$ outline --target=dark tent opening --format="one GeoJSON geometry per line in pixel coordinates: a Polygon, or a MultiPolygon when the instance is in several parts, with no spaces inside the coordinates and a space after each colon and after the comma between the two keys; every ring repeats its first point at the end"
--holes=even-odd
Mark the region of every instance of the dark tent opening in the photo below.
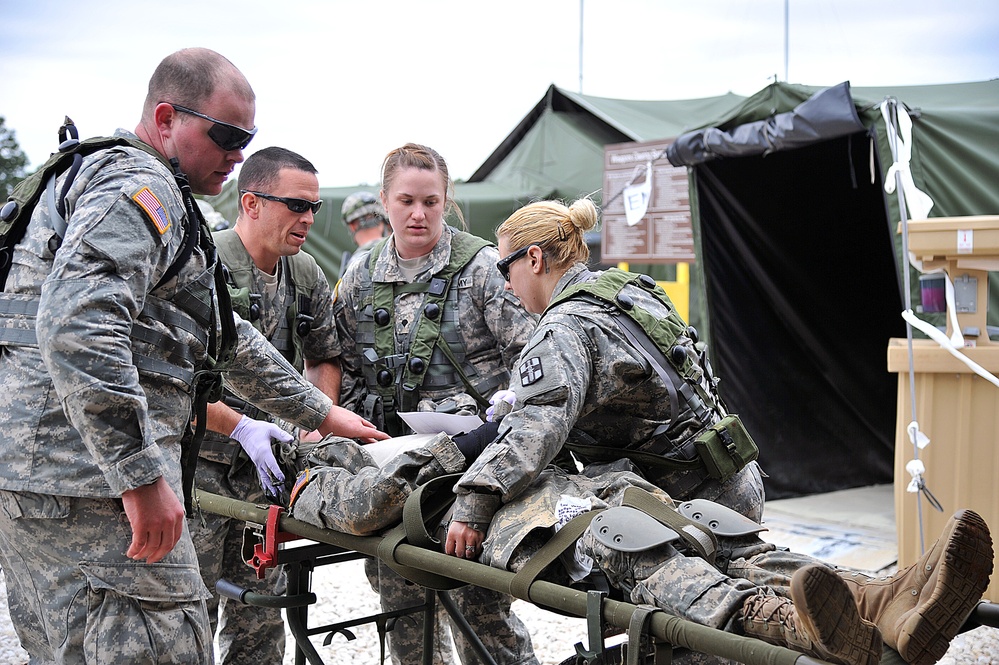
{"type": "Polygon", "coordinates": [[[712,160],[692,167],[699,213],[700,254],[705,285],[713,360],[723,381],[720,387],[731,412],[739,413],[758,442],[763,470],[768,474],[768,498],[779,498],[892,481],[897,379],[886,371],[886,349],[890,337],[905,337],[900,286],[880,164],[871,136],[863,131],[803,147],[764,155],[712,160]]]}

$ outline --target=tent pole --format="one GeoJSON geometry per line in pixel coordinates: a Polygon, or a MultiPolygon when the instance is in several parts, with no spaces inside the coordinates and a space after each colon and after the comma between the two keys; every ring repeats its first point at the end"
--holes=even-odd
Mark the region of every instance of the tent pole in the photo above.
{"type": "Polygon", "coordinates": [[[583,29],[584,21],[584,4],[585,0],[580,0],[579,15],[579,73],[579,94],[583,94],[583,53],[584,33],[583,29]]]}
{"type": "Polygon", "coordinates": [[[784,5],[784,79],[785,83],[789,82],[788,68],[789,64],[789,0],[785,0],[784,5]]]}
{"type": "MultiPolygon", "coordinates": [[[[902,232],[903,274],[905,311],[912,311],[908,234],[908,217],[902,183],[901,171],[896,168],[895,175],[900,221],[902,232]]],[[[916,411],[916,388],[914,362],[912,325],[906,320],[906,330],[908,354],[910,394],[910,413],[913,422],[918,422],[916,411]]],[[[897,161],[898,157],[897,112],[898,114],[897,99],[891,97],[886,100],[889,110],[888,137],[893,159],[897,161]]],[[[917,491],[916,502],[920,549],[921,554],[925,553],[921,493],[917,491]]],[[[919,449],[915,436],[912,442],[914,459],[919,460],[919,449]]]]}

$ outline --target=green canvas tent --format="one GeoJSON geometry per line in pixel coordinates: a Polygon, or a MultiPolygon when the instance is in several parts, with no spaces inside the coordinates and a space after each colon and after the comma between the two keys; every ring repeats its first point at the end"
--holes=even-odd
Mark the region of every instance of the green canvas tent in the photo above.
{"type": "MultiPolygon", "coordinates": [[[[847,84],[824,89],[776,84],[749,98],[706,131],[683,134],[670,149],[670,162],[689,166],[698,261],[714,358],[725,381],[725,396],[760,440],[761,460],[769,476],[768,493],[775,497],[825,491],[892,480],[897,377],[886,372],[888,339],[907,335],[900,313],[906,305],[897,196],[885,194],[884,182],[893,160],[882,102],[912,119],[910,171],[915,185],[933,200],[930,217],[999,213],[999,192],[993,187],[999,166],[999,80],[980,83],[904,88],[852,88],[847,84]],[[837,87],[855,120],[851,127],[840,113],[829,133],[820,126],[828,117],[805,108],[837,87]]],[[[993,274],[990,323],[999,320],[999,288],[993,274]]],[[[918,311],[920,300],[912,270],[910,305],[918,311]]],[[[933,315],[931,322],[942,326],[942,315],[933,315]]]]}
{"type": "MultiPolygon", "coordinates": [[[[603,153],[605,144],[644,140],[677,135],[721,117],[745,98],[731,93],[706,99],[671,101],[634,101],[606,99],[570,94],[552,85],[545,95],[467,181],[455,183],[455,196],[470,231],[487,239],[494,239],[494,230],[509,214],[530,201],[549,198],[571,200],[590,194],[599,205],[603,180],[603,153]]],[[[324,203],[305,248],[316,257],[328,275],[337,276],[342,255],[354,249],[349,235],[340,222],[339,212],[343,201],[349,194],[362,189],[377,192],[377,187],[322,187],[320,193],[324,203]]],[[[237,208],[236,185],[230,181],[219,196],[207,198],[208,202],[230,222],[235,219],[237,208]]],[[[648,271],[671,277],[671,268],[659,266],[648,271]]]]}
{"type": "MultiPolygon", "coordinates": [[[[911,171],[916,185],[933,199],[932,217],[999,213],[999,80],[983,82],[919,87],[847,88],[858,123],[854,132],[754,154],[735,154],[688,164],[697,261],[692,272],[691,321],[707,337],[730,409],[741,414],[758,440],[772,499],[892,480],[896,378],[887,373],[885,358],[888,339],[906,334],[899,314],[903,305],[897,198],[883,192],[883,178],[893,160],[880,104],[889,97],[910,114],[913,124],[911,171]]],[[[823,87],[775,83],[747,98],[732,94],[696,100],[652,101],[610,99],[572,93],[553,86],[467,181],[455,187],[471,231],[491,240],[495,227],[514,209],[536,198],[574,199],[591,193],[600,204],[605,144],[676,138],[706,127],[736,138],[759,123],[779,125],[823,87]]],[[[341,255],[353,247],[338,218],[342,198],[359,188],[322,188],[325,206],[306,246],[332,278],[338,273],[341,255]]],[[[231,186],[211,203],[230,220],[235,216],[235,196],[231,186]]],[[[631,266],[662,279],[672,278],[667,266],[631,266]]],[[[989,323],[999,322],[999,305],[992,305],[989,323]]],[[[999,293],[993,274],[993,304],[999,293]]]]}

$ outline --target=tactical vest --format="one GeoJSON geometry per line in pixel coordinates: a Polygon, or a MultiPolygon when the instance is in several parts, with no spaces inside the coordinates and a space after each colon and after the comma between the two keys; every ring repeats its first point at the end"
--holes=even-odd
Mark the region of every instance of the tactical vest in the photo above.
{"type": "Polygon", "coordinates": [[[696,349],[693,338],[697,335],[681,318],[666,293],[650,276],[630,273],[612,267],[600,274],[596,279],[571,285],[553,299],[545,312],[570,299],[581,299],[599,306],[616,319],[625,335],[661,374],[670,396],[670,423],[661,427],[646,441],[638,442],[630,449],[604,447],[576,429],[566,447],[592,459],[629,457],[644,468],[651,465],[678,470],[704,469],[694,445],[694,439],[726,415],[725,407],[717,391],[717,381],[711,374],[705,351],[696,349]],[[630,284],[652,295],[667,308],[668,315],[660,317],[640,306],[624,289],[630,284]],[[651,358],[646,347],[649,340],[660,353],[651,358]],[[676,434],[680,428],[687,433],[678,439],[676,434]],[[668,460],[672,457],[676,458],[673,465],[668,460]]]}
{"type": "Polygon", "coordinates": [[[362,265],[362,287],[357,306],[356,344],[368,393],[361,414],[392,436],[405,434],[408,430],[396,413],[416,410],[421,389],[439,391],[463,389],[484,407],[489,406],[482,394],[488,394],[500,386],[502,376],[481,380],[477,369],[466,360],[465,343],[456,323],[458,289],[453,288],[455,278],[480,250],[493,244],[469,233],[455,232],[452,237],[449,263],[427,282],[403,283],[372,282],[371,275],[387,239],[380,240],[371,250],[369,257],[362,265]],[[408,339],[397,352],[395,346],[395,320],[394,303],[397,296],[404,293],[424,293],[424,298],[408,339]]]}
{"type": "MultiPolygon", "coordinates": [[[[312,294],[318,282],[319,267],[314,258],[305,252],[299,252],[295,255],[281,257],[281,271],[292,303],[284,317],[279,317],[277,327],[267,339],[292,365],[301,374],[304,370],[304,339],[309,333],[314,320],[312,294]]],[[[233,228],[213,233],[214,241],[218,247],[220,256],[226,270],[226,281],[234,311],[262,332],[260,321],[261,294],[252,293],[254,263],[233,228]]]]}
{"type": "MultiPolygon", "coordinates": [[[[0,214],[0,287],[5,283],[12,262],[14,249],[23,237],[33,212],[42,195],[47,196],[54,236],[49,240],[49,249],[54,253],[58,250],[66,229],[65,212],[65,198],[82,164],[84,156],[112,147],[129,146],[147,152],[169,167],[161,155],[145,143],[125,137],[98,137],[80,141],[73,139],[64,140],[59,149],[39,170],[18,184],[0,214]],[[68,174],[59,194],[55,192],[56,179],[67,169],[68,174]]],[[[175,295],[170,302],[148,295],[142,312],[143,316],[182,328],[196,336],[208,350],[210,357],[214,351],[209,333],[215,326],[213,294],[215,248],[206,227],[198,229],[199,215],[186,227],[182,250],[152,292],[176,275],[189,259],[196,244],[200,242],[208,260],[208,269],[175,295]]],[[[3,293],[0,297],[0,345],[37,346],[33,320],[37,314],[38,297],[3,293]]],[[[139,373],[167,375],[189,386],[195,383],[195,374],[175,365],[135,353],[134,362],[139,373]]],[[[198,366],[189,347],[176,348],[174,343],[137,320],[133,323],[132,338],[159,347],[172,349],[191,365],[198,366]]],[[[65,137],[66,125],[59,135],[65,137]]]]}
{"type": "MultiPolygon", "coordinates": [[[[53,234],[48,243],[53,255],[59,249],[67,227],[64,217],[67,195],[86,155],[110,148],[129,146],[153,155],[171,170],[184,202],[188,218],[180,251],[172,264],[146,297],[142,312],[132,323],[130,338],[162,351],[160,355],[143,355],[133,350],[132,359],[138,373],[160,379],[167,377],[194,391],[194,416],[198,425],[193,435],[186,436],[182,451],[182,469],[185,507],[190,513],[192,505],[194,470],[206,420],[205,404],[220,399],[222,390],[221,371],[230,366],[234,358],[237,334],[228,301],[228,292],[221,288],[222,272],[210,231],[196,203],[186,175],[181,172],[177,159],[166,160],[148,144],[126,137],[99,137],[79,141],[76,128],[68,117],[58,133],[62,144],[40,169],[17,185],[0,213],[0,286],[4,286],[11,266],[15,247],[23,238],[34,210],[43,193],[47,196],[53,234]],[[205,255],[206,269],[167,300],[150,295],[178,274],[191,258],[196,245],[205,255]],[[206,350],[205,362],[198,362],[190,346],[181,345],[141,321],[143,317],[183,329],[197,338],[206,350]],[[55,190],[57,177],[69,170],[59,194],[55,190]],[[195,368],[193,372],[179,366],[178,361],[185,361],[195,368]],[[222,312],[221,318],[216,320],[216,311],[222,312]]],[[[0,346],[38,347],[35,325],[39,301],[38,295],[4,293],[0,294],[0,346]]]]}

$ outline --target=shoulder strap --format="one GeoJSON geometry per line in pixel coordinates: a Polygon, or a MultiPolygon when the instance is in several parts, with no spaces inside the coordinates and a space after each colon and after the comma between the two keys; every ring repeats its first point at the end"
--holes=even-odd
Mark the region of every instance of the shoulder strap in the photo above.
{"type": "MultiPolygon", "coordinates": [[[[396,384],[401,385],[403,394],[412,399],[418,399],[418,389],[422,385],[434,351],[440,339],[443,306],[452,285],[453,277],[463,269],[479,251],[493,243],[468,233],[457,231],[453,234],[449,263],[427,282],[401,285],[372,281],[372,307],[375,312],[383,311],[387,313],[382,322],[376,321],[374,333],[374,351],[377,358],[382,359],[395,356],[395,325],[394,302],[397,294],[404,291],[425,293],[421,316],[404,361],[394,367],[399,376],[398,382],[370,387],[383,397],[386,425],[390,427],[389,420],[396,420],[395,411],[406,410],[409,406],[395,403],[396,384]],[[427,316],[428,309],[438,315],[427,316]]],[[[373,246],[368,260],[369,280],[374,271],[378,256],[386,245],[387,237],[373,246]]],[[[478,403],[487,405],[486,400],[474,390],[466,375],[462,380],[478,403]]],[[[463,371],[451,354],[449,358],[462,378],[463,371]]]]}
{"type": "MultiPolygon", "coordinates": [[[[452,278],[466,266],[479,251],[492,244],[484,239],[464,232],[456,232],[452,238],[451,254],[448,265],[433,277],[423,303],[424,313],[429,305],[435,304],[440,308],[445,300],[452,285],[452,278]]],[[[424,314],[421,318],[410,351],[410,357],[423,359],[423,363],[407,363],[403,372],[403,387],[407,390],[414,390],[419,388],[429,367],[433,350],[439,340],[443,316],[431,317],[424,314]]],[[[489,404],[473,389],[472,395],[479,403],[489,404]]],[[[455,363],[452,355],[447,356],[461,375],[461,367],[455,363]]],[[[472,385],[465,376],[464,382],[467,388],[472,385]]]]}
{"type": "Polygon", "coordinates": [[[289,274],[296,296],[295,300],[296,310],[295,317],[299,323],[312,321],[312,294],[319,280],[319,267],[316,259],[302,250],[296,254],[286,257],[289,274]]]}
{"type": "Polygon", "coordinates": [[[296,254],[285,257],[283,265],[287,270],[293,297],[293,301],[287,312],[287,324],[291,332],[292,357],[288,359],[300,372],[304,371],[304,339],[311,331],[315,319],[313,307],[312,294],[319,280],[319,267],[313,256],[301,251],[296,254]]]}
{"type": "Polygon", "coordinates": [[[571,285],[551,301],[545,313],[558,304],[573,298],[587,300],[599,305],[604,305],[618,322],[623,334],[662,377],[670,392],[671,407],[675,407],[675,391],[691,373],[696,363],[687,353],[673,353],[674,347],[679,339],[688,334],[688,327],[679,315],[665,291],[648,275],[630,273],[613,267],[600,274],[597,279],[571,285]],[[667,309],[667,316],[660,317],[638,305],[630,295],[622,292],[627,285],[635,285],[659,300],[667,309]],[[651,340],[652,344],[644,343],[645,339],[651,340]]]}
{"type": "Polygon", "coordinates": [[[243,248],[242,242],[238,235],[233,228],[228,228],[223,230],[212,232],[212,238],[220,253],[220,258],[230,271],[235,271],[244,269],[249,270],[253,260],[249,258],[248,254],[243,248]]]}
{"type": "MultiPolygon", "coordinates": [[[[35,172],[20,182],[15,188],[0,212],[0,288],[4,285],[10,269],[14,247],[22,240],[34,209],[51,179],[51,197],[56,205],[52,210],[54,219],[61,219],[64,209],[64,198],[83,161],[83,157],[98,151],[118,146],[128,146],[145,151],[166,164],[164,158],[150,146],[140,141],[126,137],[97,137],[80,141],[75,138],[63,140],[58,150],[35,172]],[[54,179],[69,168],[70,175],[62,189],[61,196],[56,200],[54,189],[54,179]]],[[[60,131],[60,138],[65,137],[68,131],[76,135],[76,129],[71,120],[67,118],[60,131]]]]}
{"type": "MultiPolygon", "coordinates": [[[[572,285],[553,299],[549,308],[573,298],[588,301],[604,308],[616,323],[620,332],[645,359],[660,377],[667,391],[672,420],[687,410],[703,425],[710,421],[710,411],[714,410],[723,415],[724,407],[713,384],[707,388],[701,385],[706,355],[690,352],[677,343],[682,337],[693,336],[663,290],[651,277],[611,268],[600,274],[597,279],[572,285]],[[624,289],[629,283],[652,295],[667,307],[667,314],[661,317],[640,306],[624,289]]],[[[644,460],[629,451],[629,456],[637,462],[648,464],[670,444],[668,439],[659,436],[669,428],[665,424],[653,433],[652,440],[657,442],[643,448],[650,456],[644,460]]],[[[657,465],[676,466],[678,461],[660,460],[657,465]]]]}

